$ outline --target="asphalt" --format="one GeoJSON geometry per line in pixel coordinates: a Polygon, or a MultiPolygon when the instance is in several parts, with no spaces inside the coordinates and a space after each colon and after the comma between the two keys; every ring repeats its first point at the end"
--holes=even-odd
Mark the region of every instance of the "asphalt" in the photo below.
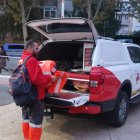
{"type": "Polygon", "coordinates": [[[8,81],[10,74],[8,72],[2,71],[2,73],[0,75],[0,106],[7,105],[11,103],[13,103],[13,99],[12,99],[11,95],[8,94],[8,81]]]}
{"type": "Polygon", "coordinates": [[[20,108],[17,108],[14,103],[11,104],[3,106],[0,107],[0,138],[3,140],[23,140],[22,136],[20,122],[21,124],[21,113],[20,108]]]}
{"type": "MultiPolygon", "coordinates": [[[[43,123],[43,132],[41,140],[140,140],[140,104],[139,104],[130,108],[127,120],[125,124],[121,127],[117,128],[115,128],[111,126],[106,123],[102,119],[97,119],[92,116],[89,117],[85,116],[84,118],[78,117],[67,117],[55,114],[54,118],[55,119],[46,121],[45,117],[43,123]]],[[[17,107],[13,102],[10,96],[8,96],[7,92],[8,86],[7,86],[9,75],[9,73],[3,72],[0,75],[0,140],[23,140],[23,138],[21,128],[21,121],[22,123],[21,115],[21,111],[20,107],[17,107]],[[4,104],[3,101],[7,103],[4,104]]]]}

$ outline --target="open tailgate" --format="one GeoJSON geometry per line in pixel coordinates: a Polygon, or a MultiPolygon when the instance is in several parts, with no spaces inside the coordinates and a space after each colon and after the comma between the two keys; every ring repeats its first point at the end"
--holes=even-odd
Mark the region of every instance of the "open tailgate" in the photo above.
{"type": "Polygon", "coordinates": [[[46,97],[45,102],[47,105],[52,106],[64,108],[68,108],[73,106],[77,107],[83,105],[87,102],[89,101],[89,94],[73,93],[70,91],[71,92],[63,90],[61,91],[63,92],[59,93],[59,97],[51,96],[46,97]]]}
{"type": "Polygon", "coordinates": [[[90,20],[82,18],[63,18],[59,19],[44,19],[31,21],[26,23],[25,25],[31,28],[32,28],[40,33],[46,37],[47,39],[52,40],[68,40],[85,39],[91,39],[96,41],[94,42],[96,42],[98,38],[98,34],[94,25],[90,20]]]}

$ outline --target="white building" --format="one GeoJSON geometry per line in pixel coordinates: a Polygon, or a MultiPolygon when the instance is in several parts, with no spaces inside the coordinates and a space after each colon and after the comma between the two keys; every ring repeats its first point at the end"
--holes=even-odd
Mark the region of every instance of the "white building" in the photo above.
{"type": "Polygon", "coordinates": [[[120,3],[120,10],[121,11],[117,12],[117,18],[120,22],[121,23],[121,27],[117,34],[122,35],[129,35],[134,33],[132,32],[139,31],[140,29],[140,21],[139,23],[138,19],[134,18],[134,16],[132,15],[136,14],[137,14],[137,13],[129,3],[129,0],[122,0],[120,3]]]}
{"type": "MultiPolygon", "coordinates": [[[[54,18],[61,17],[61,6],[62,6],[61,4],[62,0],[44,0],[43,5],[44,5],[43,8],[43,18],[54,18]]],[[[73,9],[73,5],[72,0],[64,0],[64,6],[65,16],[72,16],[73,9]]]]}

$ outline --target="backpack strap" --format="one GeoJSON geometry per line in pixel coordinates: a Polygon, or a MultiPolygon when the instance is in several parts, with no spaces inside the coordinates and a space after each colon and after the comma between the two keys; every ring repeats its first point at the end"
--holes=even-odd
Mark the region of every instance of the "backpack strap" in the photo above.
{"type": "Polygon", "coordinates": [[[30,79],[28,76],[28,71],[26,65],[27,60],[31,57],[33,56],[29,56],[27,57],[26,57],[22,64],[23,64],[26,69],[26,74],[24,75],[27,79],[28,77],[29,79],[30,85],[31,83],[30,79]]]}
{"type": "Polygon", "coordinates": [[[29,56],[23,61],[23,65],[27,66],[25,65],[27,61],[30,57],[31,57],[33,56],[29,56]]]}

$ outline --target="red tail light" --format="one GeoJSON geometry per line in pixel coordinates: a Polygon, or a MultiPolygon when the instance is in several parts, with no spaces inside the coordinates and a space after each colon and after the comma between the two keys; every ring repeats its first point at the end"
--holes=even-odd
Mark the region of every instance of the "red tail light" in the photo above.
{"type": "Polygon", "coordinates": [[[103,89],[103,85],[105,76],[103,73],[99,72],[93,72],[91,73],[90,84],[90,93],[95,94],[100,94],[102,89],[103,89]]]}

